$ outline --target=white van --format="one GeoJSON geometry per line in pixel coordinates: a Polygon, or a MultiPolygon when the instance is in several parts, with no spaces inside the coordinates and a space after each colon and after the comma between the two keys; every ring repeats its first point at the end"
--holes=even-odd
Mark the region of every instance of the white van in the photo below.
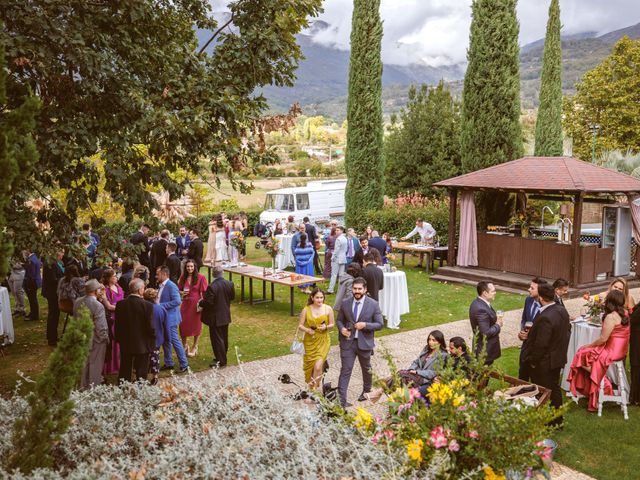
{"type": "Polygon", "coordinates": [[[259,218],[263,225],[273,224],[277,218],[285,222],[291,214],[294,218],[296,223],[301,223],[304,217],[309,217],[311,223],[323,222],[333,219],[340,221],[344,220],[345,206],[345,196],[346,180],[336,180],[316,181],[308,182],[306,187],[300,187],[284,188],[267,192],[264,209],[259,218]]]}

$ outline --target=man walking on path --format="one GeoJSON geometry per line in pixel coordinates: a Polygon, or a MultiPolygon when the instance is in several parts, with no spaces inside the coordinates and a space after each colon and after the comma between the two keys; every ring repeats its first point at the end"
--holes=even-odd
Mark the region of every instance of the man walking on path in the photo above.
{"type": "Polygon", "coordinates": [[[336,229],[336,236],[334,250],[331,259],[331,278],[327,293],[333,294],[337,280],[342,273],[344,273],[346,265],[346,255],[348,246],[346,237],[344,234],[344,227],[338,226],[336,229]]]}
{"type": "Polygon", "coordinates": [[[501,356],[501,352],[499,336],[503,322],[503,318],[497,316],[496,312],[490,304],[495,299],[496,291],[493,283],[482,281],[477,284],[477,289],[478,297],[471,303],[469,311],[469,316],[474,338],[474,342],[475,346],[474,350],[476,357],[479,357],[486,343],[486,352],[485,365],[492,365],[495,360],[501,356]]]}

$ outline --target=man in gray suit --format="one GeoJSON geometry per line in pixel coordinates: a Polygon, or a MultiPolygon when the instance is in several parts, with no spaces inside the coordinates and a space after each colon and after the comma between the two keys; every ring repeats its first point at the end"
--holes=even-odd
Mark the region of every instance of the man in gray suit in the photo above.
{"type": "Polygon", "coordinates": [[[378,303],[371,298],[366,296],[366,281],[360,277],[354,280],[352,286],[353,297],[342,302],[337,319],[340,346],[341,366],[338,389],[342,406],[350,406],[347,402],[347,393],[353,367],[357,356],[362,371],[363,379],[363,391],[357,400],[362,401],[366,399],[365,394],[371,392],[372,379],[370,359],[375,346],[374,337],[374,332],[383,328],[383,318],[378,303]]]}
{"type": "Polygon", "coordinates": [[[493,283],[482,281],[477,284],[477,289],[478,297],[471,303],[469,311],[469,316],[474,336],[474,351],[477,358],[480,355],[486,342],[486,353],[485,364],[490,365],[501,356],[501,351],[499,337],[500,332],[503,325],[503,319],[497,316],[496,312],[490,304],[495,299],[496,291],[493,283]]]}
{"type": "Polygon", "coordinates": [[[89,355],[81,376],[81,389],[87,389],[95,385],[100,385],[102,382],[102,373],[106,351],[109,343],[108,324],[107,324],[104,305],[99,301],[104,293],[104,286],[94,279],[90,279],[85,284],[85,296],[79,298],[75,301],[73,310],[74,317],[78,318],[83,308],[87,308],[93,321],[94,327],[89,355]]]}
{"type": "Polygon", "coordinates": [[[333,294],[337,280],[342,273],[344,273],[347,261],[346,259],[346,255],[348,247],[348,241],[346,236],[344,233],[344,227],[338,226],[336,229],[336,238],[333,252],[331,260],[331,278],[327,293],[333,294]]]}

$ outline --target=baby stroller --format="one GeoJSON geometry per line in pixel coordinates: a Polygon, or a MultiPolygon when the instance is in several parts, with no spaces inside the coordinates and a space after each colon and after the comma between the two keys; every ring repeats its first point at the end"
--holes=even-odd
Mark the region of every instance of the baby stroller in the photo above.
{"type": "Polygon", "coordinates": [[[254,236],[258,237],[259,240],[256,242],[255,247],[257,249],[264,248],[271,239],[273,230],[273,224],[269,223],[265,224],[258,222],[254,227],[254,236]]]}

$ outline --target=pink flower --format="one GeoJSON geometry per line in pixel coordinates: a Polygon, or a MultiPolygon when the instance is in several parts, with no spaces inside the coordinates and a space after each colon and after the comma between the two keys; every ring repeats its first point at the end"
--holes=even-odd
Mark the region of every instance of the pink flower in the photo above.
{"type": "Polygon", "coordinates": [[[465,405],[461,405],[458,407],[458,411],[465,411],[467,408],[467,406],[465,405]]]}
{"type": "Polygon", "coordinates": [[[456,452],[460,450],[460,446],[456,440],[454,438],[449,444],[448,450],[452,452],[456,452]]]}
{"type": "Polygon", "coordinates": [[[446,437],[445,432],[442,426],[436,426],[430,433],[430,442],[435,448],[439,448],[446,447],[448,442],[446,437]]]}
{"type": "Polygon", "coordinates": [[[415,423],[416,419],[417,418],[413,415],[411,415],[408,417],[408,421],[411,423],[415,423]]]}
{"type": "Polygon", "coordinates": [[[412,401],[421,397],[421,395],[419,389],[415,388],[411,388],[409,389],[410,401],[412,401]]]}
{"type": "Polygon", "coordinates": [[[469,404],[470,407],[475,408],[477,407],[477,402],[475,401],[471,401],[469,404]]]}
{"type": "Polygon", "coordinates": [[[390,440],[394,440],[393,439],[395,436],[394,432],[390,430],[387,430],[383,432],[383,435],[390,440]]]}
{"type": "Polygon", "coordinates": [[[383,420],[381,416],[375,416],[374,419],[375,423],[379,425],[381,425],[383,421],[383,420]]]}
{"type": "Polygon", "coordinates": [[[374,445],[377,445],[382,435],[380,432],[376,432],[373,436],[371,440],[374,445]]]}
{"type": "Polygon", "coordinates": [[[478,432],[476,430],[472,430],[467,433],[468,438],[477,439],[479,436],[478,432]]]}

